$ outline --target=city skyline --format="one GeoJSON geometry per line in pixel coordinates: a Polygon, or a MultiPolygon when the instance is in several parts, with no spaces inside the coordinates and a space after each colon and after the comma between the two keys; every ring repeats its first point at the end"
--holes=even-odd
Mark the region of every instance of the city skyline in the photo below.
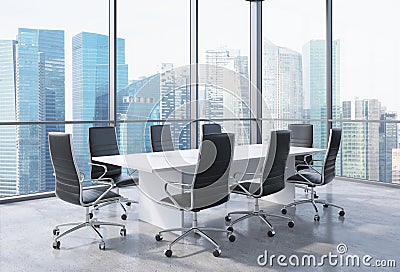
{"type": "MultiPolygon", "coordinates": [[[[65,100],[65,75],[64,34],[62,30],[54,30],[19,28],[16,40],[0,40],[0,67],[13,73],[4,74],[1,87],[5,95],[5,122],[14,117],[15,121],[63,121],[68,110],[65,100]],[[9,102],[15,99],[15,104],[9,102]]],[[[326,91],[325,78],[325,44],[323,40],[312,40],[304,45],[302,53],[269,42],[265,42],[264,69],[269,77],[264,78],[264,98],[273,118],[306,119],[324,119],[326,114],[323,104],[326,91]]],[[[152,76],[138,80],[128,80],[128,66],[125,62],[125,39],[117,38],[117,113],[120,120],[171,119],[175,120],[186,119],[189,115],[190,94],[189,87],[190,67],[174,67],[174,63],[161,63],[162,70],[152,76]]],[[[249,103],[248,78],[248,57],[241,54],[239,49],[220,47],[205,51],[207,61],[203,80],[204,88],[200,88],[200,97],[208,103],[199,105],[200,115],[206,118],[246,118],[249,112],[245,105],[249,103]],[[232,94],[222,91],[226,85],[232,94]],[[232,70],[232,76],[225,73],[232,70]]],[[[10,130],[2,130],[2,137],[12,138],[14,134],[18,144],[7,142],[8,147],[2,145],[0,149],[5,152],[15,151],[16,155],[9,156],[7,162],[15,161],[15,172],[9,162],[0,168],[0,193],[21,194],[55,189],[47,143],[47,132],[52,131],[65,131],[64,125],[49,125],[34,127],[20,126],[10,130]],[[15,177],[15,189],[11,188],[13,183],[15,177]],[[28,153],[29,160],[25,159],[28,153]]],[[[108,120],[108,36],[96,33],[82,32],[73,37],[73,98],[72,111],[74,120],[108,120]]],[[[343,143],[340,170],[342,175],[366,179],[391,181],[397,166],[396,153],[391,151],[399,147],[397,124],[344,123],[343,129],[359,135],[358,143],[351,135],[352,147],[343,143]]],[[[340,41],[334,41],[333,68],[333,118],[365,120],[397,120],[397,113],[383,106],[378,99],[356,99],[352,102],[340,100],[340,52],[340,41]]],[[[117,128],[120,142],[127,146],[123,152],[149,152],[147,131],[150,124],[123,124],[117,128]],[[145,143],[143,147],[129,147],[129,135],[138,135],[145,143]]],[[[87,125],[74,125],[73,129],[75,152],[83,171],[88,173],[87,125]]],[[[190,147],[190,133],[186,123],[172,125],[176,148],[185,149],[190,147]]],[[[237,133],[238,144],[248,144],[249,124],[223,122],[225,130],[237,133]]],[[[316,146],[325,147],[325,125],[315,124],[316,146]]],[[[283,128],[287,123],[282,122],[276,128],[283,128]]]]}

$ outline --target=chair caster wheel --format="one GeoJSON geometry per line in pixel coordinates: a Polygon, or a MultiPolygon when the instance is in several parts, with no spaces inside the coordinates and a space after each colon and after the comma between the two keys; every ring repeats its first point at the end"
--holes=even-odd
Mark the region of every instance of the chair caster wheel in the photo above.
{"type": "Polygon", "coordinates": [[[232,226],[230,226],[226,229],[228,230],[226,231],[233,232],[233,230],[234,230],[232,226]]]}
{"type": "Polygon", "coordinates": [[[214,257],[219,257],[221,253],[221,250],[219,249],[215,249],[213,252],[214,257]]]}
{"type": "Polygon", "coordinates": [[[124,237],[126,236],[126,229],[124,228],[123,227],[120,231],[120,235],[124,237]]]}
{"type": "Polygon", "coordinates": [[[156,241],[160,241],[163,240],[163,236],[159,234],[156,234],[155,237],[156,241]]]}
{"type": "Polygon", "coordinates": [[[99,245],[99,249],[101,250],[105,250],[105,242],[101,242],[99,245]]]}
{"type": "Polygon", "coordinates": [[[273,237],[275,235],[275,231],[271,230],[269,230],[268,233],[267,233],[269,237],[273,237]]]}
{"type": "Polygon", "coordinates": [[[281,211],[282,214],[287,214],[287,209],[286,208],[282,208],[281,211]]]}
{"type": "Polygon", "coordinates": [[[227,215],[226,217],[225,215],[225,222],[230,222],[231,221],[231,217],[227,215]]]}
{"type": "Polygon", "coordinates": [[[127,215],[126,214],[122,214],[121,217],[122,220],[126,220],[127,219],[127,215]]]}
{"type": "Polygon", "coordinates": [[[234,242],[236,238],[235,235],[231,234],[230,235],[229,233],[228,238],[230,242],[234,242]]]}
{"type": "Polygon", "coordinates": [[[58,228],[54,228],[56,229],[53,229],[53,234],[54,236],[58,236],[60,232],[58,228]]]}
{"type": "Polygon", "coordinates": [[[320,216],[318,214],[314,216],[314,221],[320,221],[320,216]]]}
{"type": "Polygon", "coordinates": [[[165,250],[164,253],[166,257],[171,257],[172,255],[172,250],[168,249],[169,250],[165,250]]]}
{"type": "Polygon", "coordinates": [[[126,206],[131,206],[131,202],[126,202],[126,206]]]}
{"type": "Polygon", "coordinates": [[[90,219],[94,218],[93,217],[93,213],[91,212],[88,214],[90,219]]]}
{"type": "Polygon", "coordinates": [[[54,241],[52,247],[53,245],[53,249],[60,249],[60,241],[54,241]]]}
{"type": "Polygon", "coordinates": [[[328,208],[330,206],[327,204],[323,204],[324,209],[325,208],[328,208]]]}
{"type": "Polygon", "coordinates": [[[344,210],[340,210],[339,212],[339,216],[344,216],[345,215],[345,211],[344,210]]]}
{"type": "Polygon", "coordinates": [[[288,223],[288,227],[291,228],[293,228],[295,224],[294,225],[294,221],[289,221],[288,223]]]}

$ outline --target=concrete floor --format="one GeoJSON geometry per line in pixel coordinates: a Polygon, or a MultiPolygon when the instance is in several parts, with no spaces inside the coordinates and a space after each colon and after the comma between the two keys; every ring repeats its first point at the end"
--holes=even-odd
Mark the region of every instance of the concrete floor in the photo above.
{"type": "MultiPolygon", "coordinates": [[[[202,238],[192,235],[173,247],[173,255],[170,259],[164,256],[163,251],[175,235],[166,233],[162,242],[155,241],[154,236],[159,228],[137,220],[137,209],[134,205],[129,209],[126,227],[128,232],[126,237],[120,237],[118,227],[102,227],[101,230],[105,237],[106,251],[98,250],[98,240],[93,231],[88,228],[80,230],[63,238],[60,250],[53,250],[52,245],[52,229],[56,224],[84,220],[84,209],[53,198],[0,205],[0,271],[178,271],[364,271],[400,271],[400,237],[399,233],[400,213],[400,189],[337,180],[317,191],[321,198],[345,206],[346,214],[344,220],[338,217],[337,209],[330,207],[325,209],[320,207],[321,222],[313,222],[313,210],[310,204],[301,205],[296,208],[289,208],[288,214],[293,216],[296,224],[293,229],[289,229],[285,220],[271,219],[277,233],[273,238],[266,236],[267,228],[256,218],[244,221],[235,225],[236,242],[230,243],[223,233],[210,233],[220,243],[222,254],[217,258],[212,255],[212,246],[202,238]],[[323,266],[313,267],[303,266],[295,267],[287,261],[292,255],[296,255],[301,259],[304,254],[314,254],[318,262],[323,254],[338,254],[337,247],[339,243],[344,243],[349,251],[341,256],[356,255],[361,258],[368,253],[373,259],[369,262],[374,264],[376,259],[396,261],[397,268],[369,268],[361,264],[360,267],[349,267],[338,265],[330,265],[327,258],[323,266]],[[257,262],[257,258],[266,251],[277,256],[283,254],[288,258],[284,261],[290,266],[286,267],[279,266],[275,258],[273,265],[260,266],[257,262]]],[[[252,200],[235,194],[227,204],[204,211],[199,214],[199,225],[225,227],[223,218],[227,211],[252,208],[252,200]]],[[[104,220],[122,222],[119,207],[112,205],[96,213],[96,217],[104,220]]],[[[279,214],[281,206],[261,200],[260,204],[262,209],[279,214]]],[[[136,190],[127,189],[121,193],[133,197],[137,194],[136,190]]],[[[297,197],[304,197],[303,190],[297,190],[297,197]]]]}

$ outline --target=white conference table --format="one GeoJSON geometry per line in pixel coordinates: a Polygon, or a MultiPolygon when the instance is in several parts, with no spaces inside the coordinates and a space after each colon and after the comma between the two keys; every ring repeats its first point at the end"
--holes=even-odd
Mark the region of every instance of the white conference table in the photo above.
{"type": "MultiPolygon", "coordinates": [[[[181,150],[162,152],[130,154],[98,157],[93,157],[93,161],[110,164],[138,170],[139,176],[139,186],[140,192],[139,196],[138,213],[139,219],[159,227],[163,229],[184,226],[184,212],[160,204],[159,201],[167,196],[164,191],[164,186],[167,181],[190,183],[192,182],[192,177],[198,158],[199,149],[191,149],[189,150],[181,150]]],[[[261,171],[265,157],[268,152],[268,145],[256,144],[252,145],[244,145],[235,147],[233,160],[230,173],[231,177],[235,172],[257,172],[261,171]]],[[[285,174],[285,178],[292,176],[295,172],[295,156],[300,155],[311,154],[325,151],[325,149],[296,147],[291,147],[287,163],[285,174]]],[[[294,200],[295,192],[294,184],[287,183],[285,189],[273,195],[262,198],[268,201],[283,204],[291,203],[294,200]]],[[[181,192],[177,188],[176,193],[181,192]]],[[[169,188],[173,194],[174,190],[169,188]]]]}

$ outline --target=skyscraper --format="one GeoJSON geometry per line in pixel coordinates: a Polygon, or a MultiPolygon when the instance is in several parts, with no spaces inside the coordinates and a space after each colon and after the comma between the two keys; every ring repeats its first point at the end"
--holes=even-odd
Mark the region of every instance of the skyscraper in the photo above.
{"type": "MultiPolygon", "coordinates": [[[[324,120],[321,122],[313,122],[314,128],[314,146],[323,148],[326,147],[326,143],[327,135],[325,118],[326,120],[326,40],[311,40],[303,46],[303,73],[304,91],[305,101],[304,103],[306,111],[309,107],[310,119],[319,119],[324,120]]],[[[336,39],[332,44],[332,48],[333,52],[332,57],[332,112],[333,118],[340,118],[340,42],[336,39]]]]}
{"type": "MultiPolygon", "coordinates": [[[[109,40],[108,36],[94,33],[82,32],[72,37],[72,111],[74,120],[108,120],[108,63],[109,40]]],[[[89,125],[74,125],[73,128],[75,153],[78,163],[86,173],[90,170],[87,163],[89,157],[87,140],[88,136],[88,128],[94,124],[89,125]]],[[[128,82],[128,66],[125,62],[125,40],[117,38],[117,74],[116,83],[117,91],[127,86],[128,82]]]]}
{"type": "Polygon", "coordinates": [[[131,81],[128,86],[119,91],[117,97],[118,100],[117,105],[120,120],[142,120],[143,122],[135,122],[123,123],[117,128],[119,131],[121,147],[121,151],[125,153],[132,153],[151,152],[150,136],[150,126],[154,124],[153,122],[145,122],[147,120],[151,119],[156,120],[160,119],[160,74],[157,74],[138,80],[131,81]]]}
{"type": "MultiPolygon", "coordinates": [[[[303,93],[302,70],[302,58],[301,54],[287,48],[277,46],[268,40],[265,40],[264,45],[263,66],[264,64],[263,87],[263,95],[265,102],[263,105],[263,116],[268,118],[287,119],[299,119],[303,118],[303,93]]],[[[273,122],[276,128],[283,129],[287,129],[288,125],[286,121],[273,122]]],[[[264,138],[269,136],[269,131],[265,130],[264,138]]]]}
{"type": "MultiPolygon", "coordinates": [[[[190,70],[188,66],[182,67],[174,68],[172,63],[162,63],[160,77],[160,109],[161,119],[175,121],[190,119],[190,70]]],[[[187,120],[182,122],[169,122],[171,125],[171,131],[172,135],[175,140],[175,146],[181,149],[186,149],[190,148],[190,124],[187,120]]]]}
{"type": "MultiPolygon", "coordinates": [[[[204,68],[204,73],[200,79],[203,85],[199,92],[199,96],[202,101],[199,106],[200,116],[211,120],[225,118],[231,119],[246,118],[250,117],[248,61],[248,57],[241,55],[239,50],[222,47],[220,48],[206,50],[206,65],[204,68]]],[[[247,144],[249,140],[250,122],[228,121],[223,123],[224,130],[235,133],[235,142],[238,144],[247,144]]]]}
{"type": "MultiPolygon", "coordinates": [[[[343,124],[341,166],[342,164],[342,175],[348,177],[372,180],[379,180],[379,123],[369,122],[350,122],[343,124]]],[[[380,116],[381,108],[380,102],[376,99],[358,99],[356,98],[354,102],[347,101],[343,102],[343,119],[368,120],[379,120],[380,116]]]]}
{"type": "MultiPolygon", "coordinates": [[[[30,121],[65,121],[65,66],[64,43],[64,30],[51,30],[19,28],[18,32],[16,82],[16,118],[17,122],[30,121]]],[[[17,180],[20,194],[54,190],[54,176],[48,148],[48,131],[64,131],[64,124],[47,124],[45,125],[21,125],[17,127],[17,180]]]]}
{"type": "MultiPolygon", "coordinates": [[[[16,121],[16,106],[15,102],[16,96],[16,40],[0,40],[0,88],[1,92],[0,107],[0,121],[16,121]]],[[[17,153],[16,130],[16,126],[1,126],[0,131],[0,196],[12,195],[19,194],[19,189],[17,185],[17,174],[16,170],[17,166],[17,153]]]]}
{"type": "MultiPolygon", "coordinates": [[[[397,148],[398,138],[398,131],[396,123],[389,123],[385,122],[379,124],[379,181],[390,183],[392,182],[392,150],[397,148]]],[[[396,120],[398,115],[394,112],[388,112],[382,111],[380,120],[386,121],[387,120],[396,120]]]]}

